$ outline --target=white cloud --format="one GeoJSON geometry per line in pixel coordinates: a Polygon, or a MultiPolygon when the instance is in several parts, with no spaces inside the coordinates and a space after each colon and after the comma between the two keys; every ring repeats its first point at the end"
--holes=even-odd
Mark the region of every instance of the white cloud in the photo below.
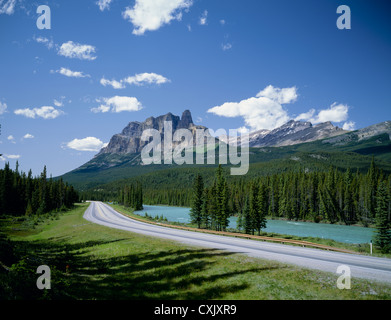
{"type": "Polygon", "coordinates": [[[313,120],[315,118],[313,118],[316,111],[315,109],[310,109],[309,111],[301,114],[294,119],[296,121],[304,120],[305,121],[313,120]]]}
{"type": "Polygon", "coordinates": [[[343,130],[354,131],[355,129],[355,124],[356,126],[355,122],[351,121],[346,122],[344,123],[342,128],[343,130]]]}
{"type": "MultiPolygon", "coordinates": [[[[63,107],[64,105],[64,101],[66,98],[65,96],[61,96],[59,99],[55,99],[53,100],[53,104],[57,107],[63,107]]],[[[71,103],[71,100],[69,100],[68,103],[71,103]]]]}
{"type": "Polygon", "coordinates": [[[123,80],[119,81],[113,80],[108,80],[104,78],[103,77],[100,81],[100,83],[104,86],[110,85],[111,86],[115,89],[121,89],[125,88],[125,86],[122,81],[123,80]]]}
{"type": "Polygon", "coordinates": [[[219,106],[216,106],[208,110],[209,113],[213,113],[220,116],[231,117],[243,117],[246,126],[250,127],[251,130],[268,129],[273,129],[286,123],[290,118],[286,110],[284,110],[281,104],[284,103],[291,103],[297,98],[296,87],[280,89],[269,86],[258,93],[256,97],[252,97],[238,102],[227,102],[219,106]]]}
{"type": "MultiPolygon", "coordinates": [[[[327,109],[320,110],[316,115],[316,110],[312,109],[305,113],[301,114],[295,118],[296,121],[301,120],[309,121],[314,124],[321,123],[329,121],[338,123],[346,121],[348,118],[348,114],[349,108],[347,105],[334,103],[327,109]]],[[[350,122],[350,126],[354,125],[354,123],[350,122]]]]}
{"type": "Polygon", "coordinates": [[[5,103],[0,102],[0,115],[1,115],[7,112],[6,109],[7,111],[7,104],[5,103]]]}
{"type": "Polygon", "coordinates": [[[267,129],[273,129],[289,121],[289,117],[287,113],[280,104],[266,97],[253,97],[248,99],[237,102],[227,102],[222,105],[214,107],[208,110],[209,113],[213,113],[220,116],[231,117],[235,117],[242,116],[247,127],[248,125],[252,130],[267,129]]]}
{"type": "Polygon", "coordinates": [[[224,43],[226,44],[222,44],[222,50],[224,51],[228,50],[232,48],[232,44],[230,43],[224,43]]]}
{"type": "Polygon", "coordinates": [[[298,96],[296,87],[287,88],[279,89],[281,88],[276,88],[271,85],[269,85],[264,89],[257,94],[256,97],[265,97],[275,101],[281,104],[288,104],[296,101],[298,96]]]}
{"type": "Polygon", "coordinates": [[[17,0],[0,0],[0,14],[4,14],[4,13],[8,15],[12,15],[14,12],[16,1],[17,0]]]}
{"type": "Polygon", "coordinates": [[[5,158],[12,159],[19,159],[20,157],[20,155],[10,155],[4,154],[4,158],[3,156],[2,160],[5,161],[5,158]]]}
{"type": "Polygon", "coordinates": [[[221,25],[225,25],[226,21],[223,19],[221,19],[220,22],[221,25]]]}
{"type": "Polygon", "coordinates": [[[97,2],[96,3],[99,7],[100,11],[104,11],[105,9],[109,9],[110,5],[112,1],[113,0],[100,0],[97,2]]]}
{"type": "Polygon", "coordinates": [[[30,109],[31,108],[19,109],[18,109],[13,112],[17,115],[21,115],[30,118],[35,119],[36,117],[40,117],[44,119],[54,119],[63,114],[64,114],[64,112],[60,110],[58,110],[51,106],[41,106],[43,107],[30,109]]]}
{"type": "Polygon", "coordinates": [[[38,43],[41,43],[45,45],[48,49],[52,49],[55,45],[53,41],[54,40],[49,40],[48,38],[44,37],[39,37],[35,38],[34,36],[34,40],[38,43]]]}
{"type": "Polygon", "coordinates": [[[62,44],[58,50],[58,54],[69,58],[75,58],[83,60],[95,60],[97,56],[94,56],[96,48],[93,46],[84,44],[74,43],[73,41],[69,41],[67,42],[62,44]]]}
{"type": "Polygon", "coordinates": [[[16,140],[15,139],[12,135],[9,135],[7,138],[7,140],[12,141],[16,140]]]}
{"type": "Polygon", "coordinates": [[[28,133],[24,135],[23,138],[24,139],[32,139],[35,137],[31,134],[28,133]]]}
{"type": "Polygon", "coordinates": [[[96,152],[100,150],[102,148],[108,144],[104,143],[99,139],[95,137],[87,137],[83,139],[75,139],[67,143],[66,146],[71,149],[73,149],[79,151],[92,151],[96,152]]]}
{"type": "Polygon", "coordinates": [[[84,74],[83,72],[77,71],[73,71],[69,69],[62,67],[60,68],[62,69],[54,71],[52,70],[51,69],[51,73],[58,73],[68,77],[82,78],[86,77],[90,77],[90,75],[88,74],[84,74]]]}
{"type": "Polygon", "coordinates": [[[206,25],[207,23],[207,18],[208,12],[206,9],[202,14],[200,18],[199,19],[199,24],[202,25],[206,25]]]}
{"type": "Polygon", "coordinates": [[[63,102],[61,101],[59,101],[55,99],[54,98],[53,103],[56,107],[62,107],[63,106],[63,102]]]}
{"type": "Polygon", "coordinates": [[[95,113],[99,113],[100,112],[105,113],[110,111],[114,113],[117,113],[125,111],[131,112],[132,111],[138,111],[142,109],[142,104],[135,97],[119,96],[113,96],[115,97],[108,98],[104,98],[103,100],[104,104],[102,104],[98,107],[96,108],[92,108],[91,111],[95,113]]]}
{"type": "Polygon", "coordinates": [[[27,108],[23,109],[18,109],[13,112],[17,115],[22,115],[29,118],[35,118],[36,114],[34,110],[27,108]]]}
{"type": "Polygon", "coordinates": [[[97,113],[105,113],[110,111],[110,106],[106,105],[100,105],[99,107],[93,108],[91,110],[92,112],[97,113]]]}
{"type": "Polygon", "coordinates": [[[170,80],[161,75],[154,73],[144,73],[140,74],[137,74],[133,76],[123,79],[123,81],[129,84],[134,84],[140,86],[144,84],[162,84],[170,81],[170,80]]]}
{"type": "Polygon", "coordinates": [[[328,109],[322,110],[319,112],[317,118],[315,122],[324,122],[328,121],[337,122],[342,122],[347,120],[348,116],[348,111],[349,107],[346,105],[334,103],[328,109]]]}
{"type": "Polygon", "coordinates": [[[127,77],[118,81],[113,79],[114,80],[109,80],[104,78],[104,76],[100,81],[100,83],[104,86],[110,85],[111,86],[115,89],[121,89],[125,88],[125,84],[141,86],[147,84],[158,84],[158,85],[170,82],[170,80],[161,75],[154,73],[142,73],[140,74],[135,74],[137,75],[127,77]]]}
{"type": "Polygon", "coordinates": [[[164,25],[169,23],[173,20],[181,20],[182,16],[182,10],[190,8],[192,4],[192,0],[136,0],[135,4],[132,8],[128,6],[122,14],[124,19],[128,20],[133,24],[134,28],[132,33],[135,35],[142,35],[147,31],[153,31],[157,30],[164,25]]]}
{"type": "MultiPolygon", "coordinates": [[[[281,105],[295,102],[298,98],[297,87],[283,88],[276,88],[270,85],[259,92],[256,96],[237,102],[227,102],[221,105],[210,108],[207,112],[226,117],[243,117],[245,124],[251,131],[263,129],[274,129],[286,123],[292,118],[287,111],[281,105]]],[[[320,110],[316,115],[316,109],[311,109],[307,112],[301,114],[295,118],[296,122],[302,120],[311,122],[315,124],[329,121],[339,123],[345,122],[343,126],[344,130],[353,130],[355,123],[351,121],[347,122],[349,107],[343,104],[333,103],[329,108],[320,110]]]]}

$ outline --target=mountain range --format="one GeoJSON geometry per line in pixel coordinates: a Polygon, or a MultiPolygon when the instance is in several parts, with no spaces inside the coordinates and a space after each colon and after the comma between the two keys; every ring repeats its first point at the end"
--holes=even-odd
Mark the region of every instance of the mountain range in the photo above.
{"type": "MultiPolygon", "coordinates": [[[[108,154],[135,154],[140,153],[143,148],[149,142],[141,140],[142,132],[147,129],[154,129],[160,132],[162,140],[164,135],[164,122],[169,120],[172,124],[172,129],[174,133],[177,129],[188,129],[194,134],[196,129],[202,129],[207,130],[208,128],[193,123],[191,112],[185,109],[181,117],[169,113],[156,117],[149,117],[143,122],[134,121],[129,123],[120,133],[113,135],[106,147],[102,148],[97,155],[108,154]]],[[[276,147],[285,146],[314,141],[325,138],[333,137],[349,132],[335,126],[330,122],[321,123],[313,126],[310,122],[296,121],[292,120],[273,130],[259,130],[249,134],[249,147],[276,147]]],[[[220,139],[225,142],[232,143],[232,138],[221,136],[220,139]]]]}
{"type": "MultiPolygon", "coordinates": [[[[340,161],[353,159],[358,168],[368,165],[372,156],[376,157],[385,170],[391,170],[391,121],[387,121],[354,131],[346,131],[328,122],[313,125],[309,122],[291,120],[285,124],[273,130],[259,130],[249,134],[250,158],[250,163],[264,163],[278,160],[289,161],[283,165],[290,166],[292,162],[301,162],[308,158],[311,162],[318,161],[317,166],[322,165],[326,166],[334,165],[342,168],[348,166],[340,161]]],[[[189,110],[185,110],[181,117],[169,113],[156,117],[150,117],[143,122],[132,121],[119,133],[113,135],[107,146],[101,149],[99,153],[84,165],[62,176],[62,178],[76,186],[84,189],[119,179],[128,178],[165,169],[173,169],[184,166],[170,165],[154,165],[142,166],[140,154],[142,148],[149,142],[141,140],[142,132],[146,129],[156,129],[164,138],[164,121],[171,121],[173,132],[179,129],[188,129],[194,134],[196,129],[202,129],[208,132],[206,127],[194,124],[189,110]]],[[[233,141],[226,136],[221,136],[219,139],[229,144],[233,141]]],[[[218,148],[218,139],[215,138],[216,148],[218,148]]]]}
{"type": "MultiPolygon", "coordinates": [[[[249,147],[274,147],[287,146],[319,140],[324,138],[333,137],[348,132],[334,125],[330,122],[326,122],[315,125],[309,122],[291,120],[283,125],[272,130],[266,130],[264,129],[249,133],[249,147]]],[[[223,141],[230,143],[232,142],[232,138],[222,137],[223,141]]]]}

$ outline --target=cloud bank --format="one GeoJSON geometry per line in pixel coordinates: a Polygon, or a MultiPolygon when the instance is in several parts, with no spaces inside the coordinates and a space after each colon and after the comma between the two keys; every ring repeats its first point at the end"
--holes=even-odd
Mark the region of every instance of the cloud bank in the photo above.
{"type": "Polygon", "coordinates": [[[41,106],[43,107],[30,109],[31,108],[19,109],[18,109],[13,112],[17,115],[21,115],[26,117],[34,119],[38,117],[45,119],[54,119],[64,114],[64,112],[60,110],[58,110],[51,106],[41,106]]]}
{"type": "MultiPolygon", "coordinates": [[[[210,108],[207,112],[226,117],[242,117],[246,126],[252,131],[263,129],[272,130],[284,124],[293,118],[283,106],[294,103],[298,98],[297,87],[281,88],[277,88],[270,85],[259,92],[256,96],[236,102],[227,102],[221,105],[210,108]]],[[[348,117],[349,106],[343,104],[333,103],[329,108],[320,110],[311,109],[307,112],[301,114],[293,119],[297,121],[309,121],[314,124],[325,122],[329,121],[339,123],[345,122],[342,127],[346,130],[353,130],[355,123],[351,121],[347,123],[348,117]]]]}

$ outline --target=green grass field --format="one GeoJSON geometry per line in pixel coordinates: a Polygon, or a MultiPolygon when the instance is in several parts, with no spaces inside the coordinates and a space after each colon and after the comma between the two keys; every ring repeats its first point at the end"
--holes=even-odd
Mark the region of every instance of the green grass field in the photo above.
{"type": "Polygon", "coordinates": [[[249,300],[276,299],[282,300],[317,299],[325,300],[356,299],[391,299],[391,286],[364,280],[352,278],[350,290],[341,290],[337,288],[336,282],[339,275],[300,268],[295,266],[259,259],[217,250],[193,247],[170,241],[140,235],[93,224],[81,218],[88,205],[77,205],[75,209],[34,225],[23,221],[2,221],[3,228],[14,244],[14,254],[18,262],[14,262],[9,271],[1,270],[0,275],[1,284],[0,299],[139,299],[206,299],[249,300]],[[37,290],[36,280],[39,275],[35,273],[37,266],[46,263],[51,269],[51,290],[37,290]]]}

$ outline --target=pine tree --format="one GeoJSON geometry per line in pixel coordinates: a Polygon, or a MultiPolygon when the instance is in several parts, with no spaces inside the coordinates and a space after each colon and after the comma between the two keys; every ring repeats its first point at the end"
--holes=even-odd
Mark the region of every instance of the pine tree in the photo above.
{"type": "Polygon", "coordinates": [[[257,228],[257,223],[259,212],[259,208],[258,195],[259,189],[258,184],[256,181],[252,182],[250,186],[249,207],[249,217],[248,226],[251,230],[251,234],[254,234],[254,230],[258,229],[257,228]]]}
{"type": "Polygon", "coordinates": [[[216,211],[217,219],[217,231],[225,230],[229,223],[228,218],[229,214],[228,207],[228,191],[226,179],[225,179],[222,167],[223,166],[219,165],[216,171],[216,197],[217,213],[216,211]]]}
{"type": "Polygon", "coordinates": [[[244,208],[243,213],[243,224],[244,230],[246,234],[250,234],[253,233],[253,226],[252,219],[250,213],[250,201],[248,195],[245,200],[244,208]]]}
{"type": "Polygon", "coordinates": [[[258,235],[260,235],[260,233],[261,229],[266,228],[266,219],[265,217],[268,211],[268,203],[266,186],[262,183],[261,183],[259,187],[259,189],[257,197],[258,206],[258,210],[255,221],[255,229],[258,230],[258,235]]]}
{"type": "Polygon", "coordinates": [[[391,232],[390,227],[391,227],[388,215],[389,215],[389,202],[387,186],[385,181],[381,181],[378,186],[376,197],[376,206],[375,210],[376,214],[376,233],[374,237],[374,244],[380,248],[383,253],[388,253],[391,249],[391,232]]]}
{"type": "Polygon", "coordinates": [[[192,205],[190,213],[190,215],[192,223],[193,223],[197,224],[198,228],[201,228],[202,217],[202,213],[204,198],[203,200],[204,194],[204,185],[203,181],[202,176],[198,174],[195,179],[193,189],[193,198],[192,205]]]}
{"type": "Polygon", "coordinates": [[[204,198],[202,212],[202,223],[206,229],[212,228],[211,227],[210,223],[211,223],[210,211],[211,201],[212,201],[211,192],[209,188],[205,188],[204,191],[204,198]]]}

